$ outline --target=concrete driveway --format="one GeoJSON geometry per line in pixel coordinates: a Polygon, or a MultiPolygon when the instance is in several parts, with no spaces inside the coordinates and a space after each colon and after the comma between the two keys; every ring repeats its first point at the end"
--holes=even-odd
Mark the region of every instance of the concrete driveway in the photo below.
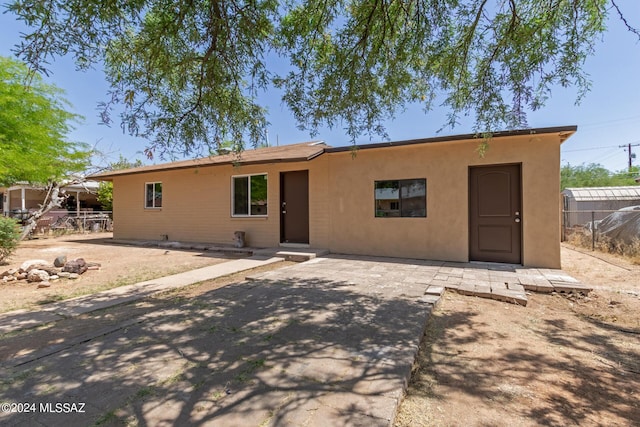
{"type": "MultiPolygon", "coordinates": [[[[334,426],[338,425],[387,426],[392,423],[430,314],[445,286],[460,290],[470,286],[489,288],[467,290],[485,297],[503,297],[492,291],[506,292],[501,287],[527,285],[560,290],[578,283],[558,270],[538,270],[496,265],[464,264],[368,257],[344,257],[332,255],[250,277],[247,281],[207,291],[206,283],[183,293],[148,296],[134,305],[107,306],[103,297],[96,299],[98,311],[92,311],[90,301],[82,301],[83,315],[56,320],[39,332],[11,330],[0,337],[0,425],[88,426],[93,425],[185,426],[189,425],[234,426],[334,426]],[[27,353],[23,334],[60,335],[53,344],[27,353]]],[[[163,279],[164,286],[170,286],[174,276],[163,279]]],[[[207,269],[227,268],[222,264],[207,269]]]]}
{"type": "MultiPolygon", "coordinates": [[[[152,298],[137,315],[81,335],[74,335],[74,326],[86,331],[91,322],[107,319],[114,307],[69,320],[63,325],[69,332],[63,342],[25,357],[6,360],[0,366],[0,402],[4,402],[0,425],[63,425],[67,426],[106,425],[258,425],[390,425],[407,379],[432,305],[420,300],[441,263],[412,263],[397,260],[327,257],[270,272],[246,282],[231,285],[188,298],[177,298],[161,303],[152,298]]],[[[20,339],[19,331],[3,336],[0,345],[6,347],[20,339]]]]}

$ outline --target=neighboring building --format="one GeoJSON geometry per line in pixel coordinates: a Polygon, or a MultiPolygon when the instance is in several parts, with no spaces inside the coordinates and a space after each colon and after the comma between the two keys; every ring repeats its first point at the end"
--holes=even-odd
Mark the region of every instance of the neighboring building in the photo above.
{"type": "Polygon", "coordinates": [[[244,231],[249,246],[266,247],[294,245],[328,249],[332,252],[339,253],[456,261],[493,261],[552,268],[560,268],[560,219],[558,213],[560,178],[560,145],[576,131],[576,126],[495,132],[483,157],[478,152],[479,139],[473,134],[364,145],[332,148],[321,142],[306,143],[244,151],[239,158],[232,154],[95,174],[92,179],[114,181],[114,238],[216,243],[231,243],[235,231],[244,231]]]}
{"type": "MultiPolygon", "coordinates": [[[[38,186],[25,183],[18,183],[9,187],[0,187],[0,194],[2,213],[6,216],[19,215],[19,213],[33,211],[37,210],[44,201],[46,194],[46,189],[38,186]]],[[[65,205],[61,207],[70,211],[95,210],[101,210],[101,206],[96,197],[99,182],[95,181],[87,181],[82,183],[69,185],[61,187],[61,192],[67,196],[65,205]]]]}
{"type": "Polygon", "coordinates": [[[618,187],[595,187],[567,188],[562,191],[563,201],[563,224],[565,228],[569,228],[579,225],[585,225],[593,220],[597,221],[601,220],[613,212],[621,208],[636,205],[640,205],[640,186],[622,186],[618,187]]]}

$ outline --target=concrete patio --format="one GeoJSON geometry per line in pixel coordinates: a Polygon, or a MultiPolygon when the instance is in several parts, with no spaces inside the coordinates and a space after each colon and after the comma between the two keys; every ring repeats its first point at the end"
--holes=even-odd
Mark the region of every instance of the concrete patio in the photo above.
{"type": "MultiPolygon", "coordinates": [[[[251,280],[204,293],[195,298],[179,299],[169,305],[155,307],[151,301],[145,314],[88,337],[73,337],[54,348],[0,363],[1,394],[5,402],[85,402],[85,413],[0,413],[2,425],[53,425],[82,426],[99,422],[103,425],[118,425],[123,422],[141,425],[310,425],[388,426],[392,424],[432,309],[446,288],[485,297],[518,301],[526,297],[525,289],[587,290],[559,270],[529,269],[505,265],[465,264],[386,258],[330,255],[247,278],[251,280]]],[[[77,321],[92,321],[86,299],[83,303],[84,318],[77,321]]],[[[8,345],[21,334],[15,331],[2,342],[8,345]]],[[[95,306],[102,309],[108,296],[102,295],[95,306]]],[[[96,317],[108,315],[108,310],[95,312],[96,317]]],[[[57,312],[74,313],[72,307],[57,312]]]]}

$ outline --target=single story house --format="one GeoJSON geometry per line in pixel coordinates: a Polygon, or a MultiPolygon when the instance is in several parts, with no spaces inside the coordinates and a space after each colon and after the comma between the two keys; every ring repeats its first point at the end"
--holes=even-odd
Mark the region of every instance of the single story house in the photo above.
{"type": "Polygon", "coordinates": [[[549,268],[560,268],[560,216],[558,212],[560,179],[560,145],[577,130],[576,125],[500,132],[493,134],[485,155],[479,155],[480,138],[472,134],[332,148],[323,142],[312,142],[243,151],[239,156],[230,154],[101,173],[90,178],[113,181],[114,238],[216,243],[231,243],[235,231],[245,231],[248,245],[262,247],[297,245],[328,249],[333,253],[357,254],[466,262],[473,261],[503,262],[549,268]]]}

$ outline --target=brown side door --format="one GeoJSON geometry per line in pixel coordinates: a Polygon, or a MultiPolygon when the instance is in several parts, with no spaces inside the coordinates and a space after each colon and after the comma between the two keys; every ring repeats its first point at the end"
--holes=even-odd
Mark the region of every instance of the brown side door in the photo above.
{"type": "Polygon", "coordinates": [[[475,261],[500,262],[518,264],[522,262],[521,252],[522,240],[521,203],[521,165],[493,165],[492,166],[470,167],[469,174],[470,242],[470,260],[475,261]]]}
{"type": "Polygon", "coordinates": [[[281,243],[298,243],[309,244],[309,206],[308,173],[307,169],[302,171],[284,172],[280,174],[281,203],[280,201],[281,223],[281,243]]]}

